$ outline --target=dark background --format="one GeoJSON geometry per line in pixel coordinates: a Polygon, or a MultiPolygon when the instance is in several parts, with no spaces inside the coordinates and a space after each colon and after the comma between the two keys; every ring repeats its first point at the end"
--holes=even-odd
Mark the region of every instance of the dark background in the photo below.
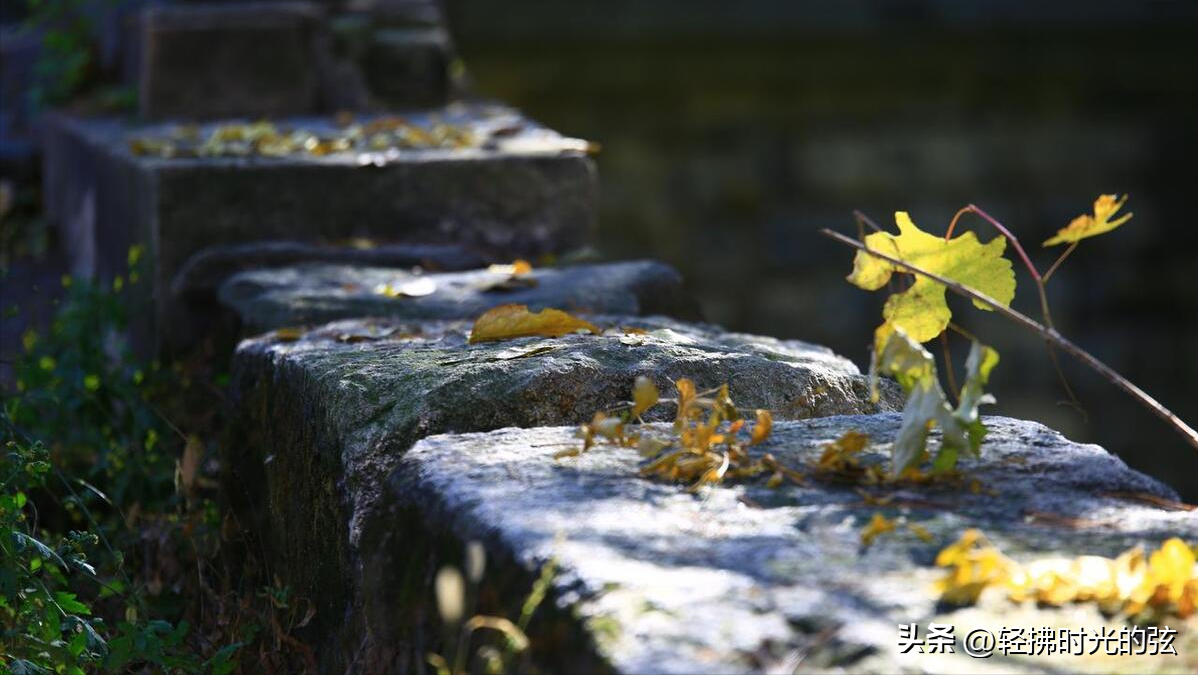
{"type": "MultiPolygon", "coordinates": [[[[602,199],[598,246],[607,257],[659,257],[681,269],[710,320],[736,329],[824,343],[863,365],[884,298],[845,283],[853,252],[815,234],[823,226],[855,234],[851,210],[860,208],[888,226],[895,210],[908,210],[923,229],[941,233],[957,208],[974,201],[1013,229],[1043,271],[1061,249],[1042,250],[1039,244],[1105,193],[1129,193],[1134,220],[1111,234],[1085,241],[1049,286],[1058,328],[1191,422],[1198,425],[1198,237],[1194,236],[1198,171],[1198,2],[917,2],[652,0],[447,0],[450,25],[477,90],[515,105],[560,131],[598,141],[602,199]]],[[[992,380],[999,402],[990,412],[1041,420],[1076,440],[1100,443],[1129,463],[1172,484],[1190,501],[1198,500],[1198,452],[1151,414],[1095,374],[1061,357],[1089,420],[1056,403],[1064,396],[1037,337],[956,302],[956,320],[999,349],[1003,359],[992,380]]],[[[1037,317],[1034,287],[1020,267],[1016,307],[1037,317]]],[[[968,221],[985,241],[996,234],[977,219],[968,221]]],[[[958,369],[968,345],[956,341],[958,369]]]]}

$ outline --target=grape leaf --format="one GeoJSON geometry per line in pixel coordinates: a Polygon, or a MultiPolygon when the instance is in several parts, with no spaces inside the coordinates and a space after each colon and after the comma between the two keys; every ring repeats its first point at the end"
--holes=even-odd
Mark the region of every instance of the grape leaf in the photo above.
{"type": "Polygon", "coordinates": [[[1114,220],[1110,220],[1122,207],[1127,199],[1126,195],[1120,200],[1117,195],[1104,195],[1099,196],[1093,204],[1094,215],[1084,214],[1071,221],[1068,226],[1059,230],[1057,234],[1043,243],[1045,247],[1067,243],[1075,243],[1083,239],[1111,231],[1131,219],[1134,214],[1128,213],[1114,220]]]}
{"type": "MultiPolygon", "coordinates": [[[[924,270],[938,274],[991,297],[1001,304],[1008,305],[1013,298],[1016,284],[1011,262],[1003,257],[1007,241],[1000,236],[983,245],[971,231],[948,241],[920,230],[906,212],[899,211],[894,216],[900,232],[897,236],[885,231],[866,235],[864,243],[871,249],[907,262],[924,270]]],[[[888,298],[883,309],[883,316],[888,324],[904,329],[909,336],[920,343],[936,338],[947,326],[952,314],[946,303],[944,285],[918,274],[911,287],[888,298]]],[[[887,284],[895,272],[905,272],[901,267],[875,257],[864,251],[858,251],[848,281],[865,290],[878,290],[887,284]]],[[[990,311],[989,307],[975,300],[975,307],[990,311]]],[[[880,334],[877,347],[880,351],[884,335],[880,334]]]]}
{"type": "Polygon", "coordinates": [[[593,324],[557,309],[547,308],[535,313],[529,311],[527,305],[513,304],[505,304],[487,311],[476,320],[471,331],[469,343],[494,341],[533,336],[557,337],[581,330],[586,330],[594,334],[600,334],[600,329],[593,324]]]}
{"type": "Polygon", "coordinates": [[[898,327],[890,333],[877,361],[881,372],[895,377],[908,396],[899,431],[892,445],[892,470],[895,476],[922,463],[927,457],[927,435],[933,423],[941,428],[941,442],[932,469],[938,472],[952,470],[962,450],[976,457],[986,431],[980,420],[978,409],[981,405],[995,402],[993,396],[984,393],[983,388],[999,358],[996,351],[975,341],[966,363],[966,381],[961,390],[957,409],[951,406],[939,381],[934,360],[931,354],[898,327]]]}

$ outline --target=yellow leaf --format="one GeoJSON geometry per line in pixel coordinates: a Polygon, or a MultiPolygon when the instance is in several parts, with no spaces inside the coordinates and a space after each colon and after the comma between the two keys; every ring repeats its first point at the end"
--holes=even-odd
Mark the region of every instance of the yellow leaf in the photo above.
{"type": "Polygon", "coordinates": [[[556,309],[547,308],[535,313],[529,311],[526,305],[506,304],[491,309],[478,318],[473,325],[469,342],[476,343],[534,336],[557,337],[581,330],[586,330],[594,334],[602,332],[593,324],[556,309]]]}
{"type": "Polygon", "coordinates": [[[908,523],[907,528],[921,540],[926,543],[930,543],[935,540],[931,532],[921,525],[914,523],[908,523]]]}
{"type": "MultiPolygon", "coordinates": [[[[1007,241],[1000,236],[983,245],[971,231],[948,241],[920,230],[905,212],[896,212],[895,218],[900,232],[897,236],[884,231],[867,235],[864,243],[871,249],[907,262],[924,270],[938,274],[986,295],[1003,305],[1009,305],[1014,296],[1016,282],[1010,261],[1003,257],[1007,241]]],[[[914,283],[905,291],[891,295],[884,304],[883,315],[887,323],[903,328],[917,342],[925,342],[938,336],[948,324],[952,316],[945,299],[946,289],[939,283],[917,274],[914,283]]],[[[847,280],[865,290],[878,290],[887,284],[895,272],[904,272],[903,268],[859,250],[854,261],[854,268],[847,280]]],[[[981,309],[990,309],[975,300],[974,305],[981,309]]]]}
{"type": "Polygon", "coordinates": [[[871,520],[863,530],[861,534],[861,542],[863,546],[870,546],[876,538],[885,533],[893,531],[897,528],[897,521],[889,519],[879,512],[875,512],[871,520]]]}
{"type": "Polygon", "coordinates": [[[632,418],[638,418],[646,411],[658,403],[659,399],[659,392],[656,386],[649,378],[642,376],[638,376],[635,381],[633,389],[633,399],[634,405],[632,411],[632,418]]]}
{"type": "Polygon", "coordinates": [[[519,276],[531,273],[533,269],[532,265],[527,261],[522,259],[518,259],[507,265],[501,264],[493,264],[488,266],[487,271],[491,273],[506,274],[514,276],[519,276]]]}
{"type": "Polygon", "coordinates": [[[1057,234],[1043,243],[1045,247],[1067,243],[1075,243],[1083,239],[1111,231],[1131,219],[1133,214],[1129,213],[1112,220],[1111,219],[1122,207],[1127,199],[1126,195],[1120,200],[1117,195],[1104,195],[1099,196],[1093,205],[1094,215],[1087,214],[1079,216],[1070,222],[1068,226],[1059,230],[1057,234]]]}
{"type": "Polygon", "coordinates": [[[772,432],[772,416],[769,410],[759,410],[756,411],[756,422],[752,430],[751,437],[749,445],[756,445],[766,440],[772,432]]]}
{"type": "Polygon", "coordinates": [[[836,440],[825,445],[824,450],[817,464],[821,470],[830,471],[842,471],[856,466],[857,462],[854,455],[863,450],[868,442],[869,436],[856,431],[848,431],[836,440]]]}
{"type": "Polygon", "coordinates": [[[275,338],[280,341],[290,342],[299,340],[305,333],[304,328],[294,327],[284,327],[276,330],[275,333],[275,338]]]}

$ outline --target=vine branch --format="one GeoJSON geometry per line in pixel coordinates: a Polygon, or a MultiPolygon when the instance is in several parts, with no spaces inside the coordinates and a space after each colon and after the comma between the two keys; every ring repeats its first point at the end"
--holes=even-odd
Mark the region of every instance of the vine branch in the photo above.
{"type": "Polygon", "coordinates": [[[1103,362],[1057,332],[1055,328],[1046,326],[976,290],[940,275],[921,268],[905,261],[872,249],[860,242],[838,232],[823,228],[820,233],[834,240],[911,272],[936,281],[955,293],[984,305],[1027,329],[1036,333],[1093,370],[1143,405],[1182,435],[1192,447],[1198,450],[1198,431],[1191,427],[1158,401],[1103,362]]]}

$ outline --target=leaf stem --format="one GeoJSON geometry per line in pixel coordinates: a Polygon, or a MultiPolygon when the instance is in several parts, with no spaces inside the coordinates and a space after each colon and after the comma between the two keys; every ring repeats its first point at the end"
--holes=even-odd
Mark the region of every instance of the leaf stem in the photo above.
{"type": "Polygon", "coordinates": [[[1054,328],[1046,326],[976,290],[940,275],[923,269],[905,261],[871,249],[864,244],[840,233],[824,228],[820,233],[846,245],[919,275],[940,283],[957,294],[983,304],[1016,323],[1036,333],[1086,365],[1143,405],[1182,435],[1192,447],[1198,450],[1198,432],[1155,399],[1106,364],[1060,334],[1054,328]]]}
{"type": "MultiPolygon", "coordinates": [[[[976,214],[996,229],[1012,244],[1034,281],[1037,291],[1044,325],[1050,329],[1055,329],[1046,293],[1046,281],[1051,274],[1071,251],[1067,251],[1054,264],[1047,275],[1041,275],[1014,234],[995,218],[974,204],[970,204],[958,211],[954,216],[945,234],[946,241],[951,238],[956,225],[961,216],[967,213],[976,214]]],[[[1085,418],[1087,417],[1083,407],[1074,392],[1065,375],[1053,350],[1051,341],[1046,340],[1045,344],[1046,352],[1069,399],[1066,403],[1075,409],[1085,418]]]]}
{"type": "Polygon", "coordinates": [[[1053,274],[1071,253],[1078,247],[1080,240],[1072,243],[1050,267],[1043,276],[1042,281],[1043,284],[1047,284],[1050,278],[1053,274]]]}

